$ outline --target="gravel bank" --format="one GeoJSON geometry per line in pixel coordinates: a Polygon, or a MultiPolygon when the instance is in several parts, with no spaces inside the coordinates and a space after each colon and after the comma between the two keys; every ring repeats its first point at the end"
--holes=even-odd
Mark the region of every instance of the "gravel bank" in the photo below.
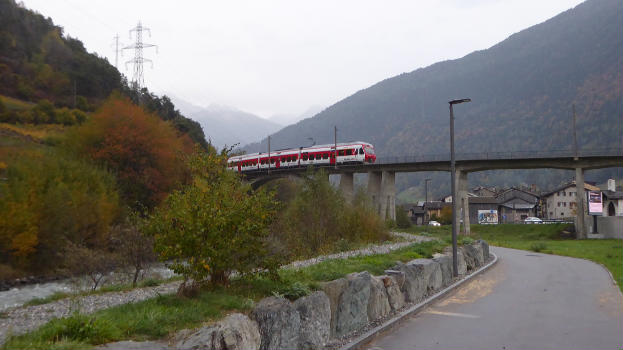
{"type": "MultiPolygon", "coordinates": [[[[47,304],[10,309],[0,314],[0,345],[4,343],[9,334],[15,335],[22,334],[35,329],[55,318],[66,317],[76,311],[87,314],[103,309],[123,304],[142,301],[159,295],[175,293],[181,282],[177,281],[154,287],[146,287],[124,292],[115,292],[68,298],[47,304]]],[[[411,235],[406,233],[392,232],[392,234],[408,241],[404,242],[372,246],[357,250],[323,256],[301,261],[296,261],[282,268],[300,268],[316,264],[326,260],[341,259],[357,256],[362,256],[385,253],[405,247],[414,243],[435,240],[435,238],[411,235]]]]}

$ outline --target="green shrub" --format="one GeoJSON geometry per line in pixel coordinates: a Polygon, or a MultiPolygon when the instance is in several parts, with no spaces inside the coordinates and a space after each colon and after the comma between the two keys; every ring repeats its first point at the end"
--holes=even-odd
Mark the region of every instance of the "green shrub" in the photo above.
{"type": "Polygon", "coordinates": [[[305,176],[294,196],[284,207],[272,228],[273,238],[282,254],[288,254],[287,259],[304,258],[320,254],[329,253],[339,250],[338,244],[343,247],[366,243],[383,241],[389,238],[385,223],[375,212],[366,194],[361,192],[357,192],[352,205],[346,202],[339,191],[330,184],[326,175],[322,170],[314,173],[310,171],[305,176]]]}
{"type": "Polygon", "coordinates": [[[295,281],[294,283],[288,284],[277,291],[273,293],[273,295],[286,298],[293,301],[299,298],[307,295],[311,293],[311,289],[303,283],[299,281],[295,281]]]}
{"type": "Polygon", "coordinates": [[[236,271],[241,274],[253,273],[265,269],[275,272],[279,261],[272,259],[266,247],[267,237],[269,233],[268,226],[274,218],[276,204],[271,195],[262,190],[252,192],[249,185],[243,183],[237,173],[226,170],[227,154],[207,154],[198,152],[189,160],[189,166],[193,175],[193,182],[182,189],[172,193],[145,224],[145,231],[155,237],[155,250],[159,253],[162,260],[171,261],[170,268],[177,273],[198,283],[227,284],[231,272],[236,271]]]}
{"type": "Polygon", "coordinates": [[[411,227],[412,225],[411,219],[409,217],[407,213],[408,209],[406,207],[402,206],[397,206],[395,210],[396,210],[396,224],[398,228],[407,229],[411,227]]]}
{"type": "Polygon", "coordinates": [[[530,250],[534,251],[535,252],[539,252],[543,251],[547,249],[547,245],[543,242],[533,242],[530,246],[530,250]]]}
{"type": "Polygon", "coordinates": [[[69,340],[86,342],[94,345],[101,344],[119,337],[120,335],[118,330],[110,321],[82,314],[75,313],[71,316],[66,318],[54,320],[49,323],[42,337],[47,340],[65,339],[69,340]]]}
{"type": "Polygon", "coordinates": [[[157,286],[161,284],[161,281],[157,279],[151,278],[150,278],[142,281],[139,285],[139,287],[153,287],[157,286]]]}

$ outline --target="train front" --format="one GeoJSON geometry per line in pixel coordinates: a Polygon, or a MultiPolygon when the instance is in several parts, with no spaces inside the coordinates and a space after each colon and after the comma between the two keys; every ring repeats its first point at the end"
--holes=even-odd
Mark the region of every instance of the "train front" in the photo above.
{"type": "Polygon", "coordinates": [[[376,155],[374,149],[374,147],[370,144],[364,144],[363,147],[365,155],[365,162],[368,163],[374,163],[376,160],[376,155]]]}

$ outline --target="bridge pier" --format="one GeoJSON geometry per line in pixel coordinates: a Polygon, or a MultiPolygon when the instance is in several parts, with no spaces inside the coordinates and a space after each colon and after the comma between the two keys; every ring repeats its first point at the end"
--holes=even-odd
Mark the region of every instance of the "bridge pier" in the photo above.
{"type": "Polygon", "coordinates": [[[371,198],[372,204],[376,212],[380,215],[381,212],[380,207],[380,200],[379,200],[381,192],[381,182],[382,172],[377,172],[369,171],[368,174],[368,194],[371,198]]]}
{"type": "Polygon", "coordinates": [[[381,196],[381,202],[380,215],[382,219],[389,219],[394,220],[396,219],[395,210],[395,198],[396,194],[395,183],[395,172],[391,171],[382,171],[381,196]]]}
{"type": "Polygon", "coordinates": [[[584,184],[584,174],[583,176],[584,168],[576,168],[576,178],[575,176],[576,184],[576,201],[577,205],[576,210],[576,223],[575,221],[576,237],[578,239],[583,239],[587,238],[585,222],[585,207],[584,202],[586,197],[585,193],[584,184]]]}
{"type": "Polygon", "coordinates": [[[350,172],[345,173],[341,173],[340,176],[339,188],[346,202],[351,203],[353,202],[354,192],[354,173],[350,172]]]}
{"type": "Polygon", "coordinates": [[[465,235],[471,235],[470,222],[469,209],[468,186],[468,173],[463,171],[458,170],[455,178],[459,180],[457,185],[458,191],[457,197],[461,201],[457,202],[457,208],[462,208],[462,215],[463,223],[462,228],[460,232],[465,235]]]}

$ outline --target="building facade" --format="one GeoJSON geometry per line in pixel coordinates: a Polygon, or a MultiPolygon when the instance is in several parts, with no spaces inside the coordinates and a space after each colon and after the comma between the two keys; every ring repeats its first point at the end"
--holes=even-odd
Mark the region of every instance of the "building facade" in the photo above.
{"type": "MultiPolygon", "coordinates": [[[[543,211],[547,219],[553,220],[564,219],[569,219],[575,217],[577,208],[577,191],[575,181],[562,186],[542,196],[544,205],[543,211]]],[[[585,191],[599,191],[598,187],[585,183],[584,185],[585,191]]],[[[587,202],[585,198],[583,202],[587,202]]]]}

